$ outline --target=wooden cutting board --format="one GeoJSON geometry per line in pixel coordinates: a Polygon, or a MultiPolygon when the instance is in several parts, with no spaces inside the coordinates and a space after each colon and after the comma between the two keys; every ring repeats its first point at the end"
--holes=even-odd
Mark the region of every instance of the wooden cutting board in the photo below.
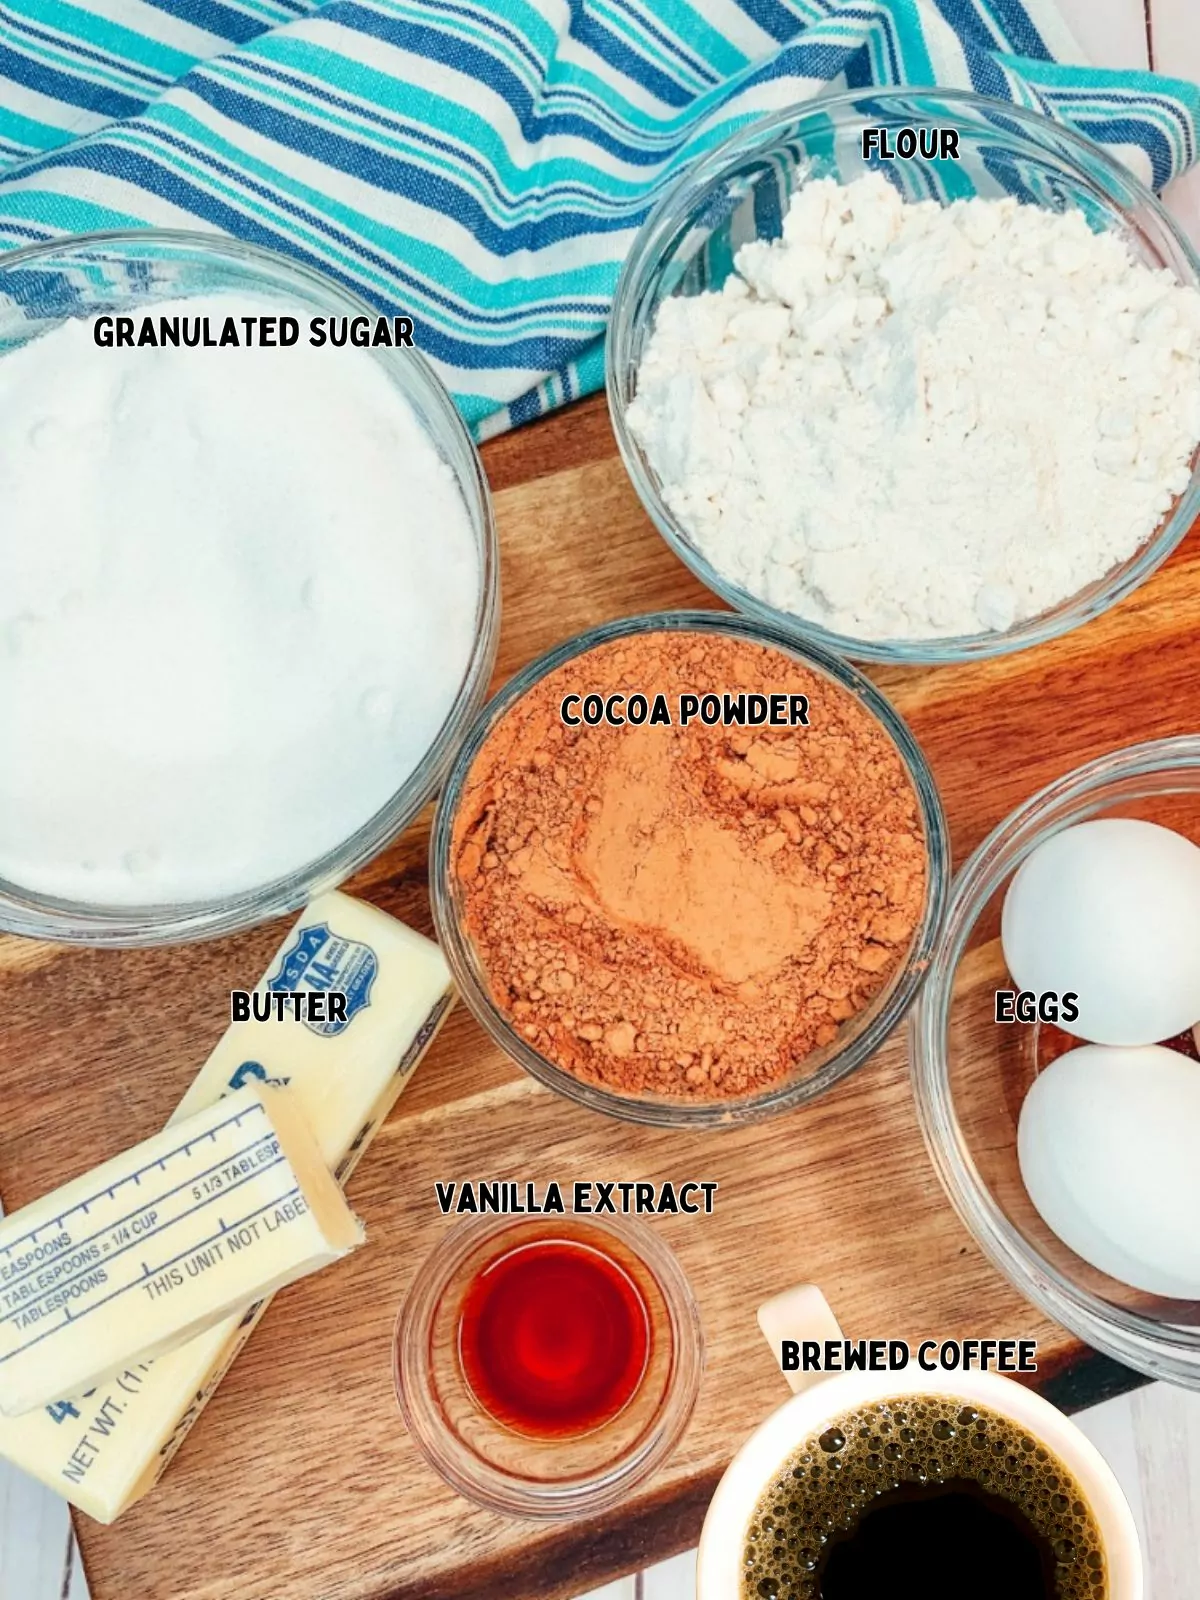
{"type": "MultiPolygon", "coordinates": [[[[802,1278],[820,1282],[850,1337],[1034,1337],[1055,1399],[1092,1399],[1122,1376],[1024,1303],[984,1259],[951,1212],[928,1165],[912,1109],[900,1039],[815,1106],[753,1128],[701,1135],[636,1128],[573,1107],[522,1076],[459,1007],[350,1183],[350,1198],[368,1226],[369,1248],[280,1295],[156,1490],[111,1529],[76,1518],[93,1600],[511,1600],[572,1595],[694,1543],[713,1487],[737,1445],[787,1394],[753,1322],[759,1301],[802,1278]],[[418,1264],[447,1226],[435,1206],[434,1181],[468,1176],[543,1181],[715,1179],[720,1185],[714,1216],[666,1218],[656,1225],[678,1254],[699,1298],[708,1344],[707,1368],[693,1423],[672,1460],[620,1510],[596,1522],[545,1529],[475,1510],[441,1483],[409,1442],[394,1400],[389,1352],[396,1313],[418,1264]]],[[[160,1129],[226,1024],[229,988],[255,982],[282,935],[279,924],[215,943],[151,952],[78,951],[0,938],[0,1193],[10,1209],[160,1129]]],[[[1080,762],[1125,743],[1200,728],[1194,637],[1200,628],[1200,546],[1191,538],[1165,569],[1115,612],[1054,644],[977,666],[874,671],[922,741],[945,800],[957,863],[1016,802],[1080,762]]],[[[497,685],[546,647],[599,622],[638,611],[716,604],[653,532],[618,462],[602,399],[592,399],[485,448],[501,533],[503,614],[497,685]]],[[[428,933],[427,816],[348,887],[428,933]]]]}

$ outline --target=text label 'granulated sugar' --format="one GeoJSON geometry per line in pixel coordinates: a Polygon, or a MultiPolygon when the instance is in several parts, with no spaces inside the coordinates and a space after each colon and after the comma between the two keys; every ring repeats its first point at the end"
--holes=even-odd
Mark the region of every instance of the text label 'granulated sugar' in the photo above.
{"type": "MultiPolygon", "coordinates": [[[[301,324],[296,316],[260,314],[211,318],[206,315],[168,314],[133,316],[105,314],[92,319],[93,343],[101,348],[227,348],[286,348],[298,344],[301,324]]],[[[327,343],[333,346],[413,348],[413,322],[409,317],[342,316],[313,316],[308,323],[308,343],[319,348],[327,343]]]]}

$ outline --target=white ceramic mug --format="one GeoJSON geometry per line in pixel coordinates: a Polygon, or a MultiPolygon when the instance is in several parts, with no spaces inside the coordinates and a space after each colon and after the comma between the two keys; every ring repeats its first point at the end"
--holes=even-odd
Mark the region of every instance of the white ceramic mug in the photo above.
{"type": "MultiPolygon", "coordinates": [[[[705,1519],[698,1555],[697,1600],[739,1600],[745,1535],[762,1492],[795,1449],[856,1407],[897,1396],[926,1393],[946,1395],[987,1408],[1019,1425],[1038,1440],[1069,1469],[1079,1485],[1099,1527],[1108,1569],[1106,1600],[1143,1600],[1143,1568],[1137,1532],[1127,1501],[1108,1464],[1088,1439],[1065,1415],[1035,1393],[1008,1378],[989,1372],[930,1372],[908,1369],[896,1372],[858,1372],[827,1375],[787,1375],[797,1393],[762,1423],[737,1453],[718,1486],[705,1519]]],[[[759,1321],[779,1361],[779,1339],[841,1339],[840,1329],[816,1288],[804,1286],[780,1296],[760,1309],[759,1321]]]]}

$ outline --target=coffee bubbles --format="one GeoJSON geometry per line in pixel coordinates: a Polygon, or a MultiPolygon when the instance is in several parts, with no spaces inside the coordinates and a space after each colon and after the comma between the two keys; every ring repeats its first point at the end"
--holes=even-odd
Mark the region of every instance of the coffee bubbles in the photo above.
{"type": "Polygon", "coordinates": [[[968,1594],[978,1600],[1108,1600],[1107,1575],[1100,1530],[1077,1482],[1062,1462],[1017,1423],[953,1397],[921,1394],[861,1406],[836,1419],[792,1453],[760,1496],[744,1538],[742,1600],[864,1600],[875,1594],[921,1593],[925,1600],[968,1594]]]}

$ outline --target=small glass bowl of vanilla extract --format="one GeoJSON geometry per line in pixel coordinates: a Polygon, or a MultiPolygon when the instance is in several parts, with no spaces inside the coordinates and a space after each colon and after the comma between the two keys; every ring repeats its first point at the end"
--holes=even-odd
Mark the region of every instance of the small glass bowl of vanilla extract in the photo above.
{"type": "Polygon", "coordinates": [[[672,1452],[692,1415],[703,1367],[703,1337],[695,1297],[673,1253],[647,1226],[625,1219],[567,1216],[471,1218],[454,1226],[421,1266],[398,1318],[394,1346],[395,1391],[410,1434],[426,1459],[453,1488],[478,1505],[532,1520],[565,1520],[597,1513],[619,1502],[672,1452]]]}

